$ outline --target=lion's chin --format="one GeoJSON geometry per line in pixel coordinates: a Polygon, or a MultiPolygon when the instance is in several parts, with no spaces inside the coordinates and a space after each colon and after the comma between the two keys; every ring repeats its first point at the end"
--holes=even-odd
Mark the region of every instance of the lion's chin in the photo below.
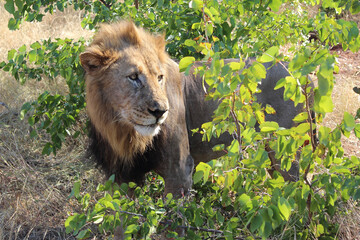
{"type": "Polygon", "coordinates": [[[134,125],[134,129],[140,134],[143,136],[153,136],[157,135],[160,131],[160,125],[156,124],[152,124],[154,125],[143,126],[145,125],[134,125]]]}

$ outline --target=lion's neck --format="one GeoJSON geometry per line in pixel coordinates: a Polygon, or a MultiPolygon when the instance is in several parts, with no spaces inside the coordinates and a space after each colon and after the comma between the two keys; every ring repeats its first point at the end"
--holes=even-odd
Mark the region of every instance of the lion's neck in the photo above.
{"type": "Polygon", "coordinates": [[[107,128],[106,133],[107,136],[103,136],[108,142],[112,148],[117,154],[121,158],[127,163],[131,164],[134,157],[139,154],[143,154],[146,150],[146,149],[152,145],[153,137],[151,136],[143,136],[139,134],[131,127],[124,125],[120,123],[112,123],[111,126],[107,128]]]}

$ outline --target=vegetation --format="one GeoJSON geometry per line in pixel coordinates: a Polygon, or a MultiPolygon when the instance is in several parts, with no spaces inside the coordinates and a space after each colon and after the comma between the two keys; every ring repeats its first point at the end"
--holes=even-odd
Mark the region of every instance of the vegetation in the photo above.
{"type": "MultiPolygon", "coordinates": [[[[224,132],[234,133],[237,137],[228,148],[216,146],[228,153],[224,158],[197,165],[194,177],[194,190],[191,195],[175,200],[170,194],[161,199],[163,180],[158,176],[149,173],[147,186],[140,188],[133,184],[117,186],[112,179],[97,187],[100,197],[81,192],[81,181],[76,181],[71,195],[79,202],[81,209],[69,216],[65,222],[66,231],[81,239],[96,234],[127,239],[165,236],[174,238],[185,229],[183,239],[222,238],[302,238],[335,238],[339,225],[331,219],[342,209],[340,205],[349,200],[355,201],[360,198],[359,156],[346,156],[340,140],[342,135],[348,137],[353,134],[360,139],[359,113],[356,117],[345,111],[342,121],[333,129],[322,125],[324,116],[333,110],[332,91],[334,87],[334,72],[338,71],[336,57],[330,51],[331,47],[340,44],[344,50],[360,51],[359,26],[354,22],[339,19],[327,13],[347,11],[354,14],[360,12],[359,1],[323,1],[321,9],[332,11],[320,11],[311,17],[306,9],[318,2],[313,0],[303,2],[275,0],[253,1],[180,0],[175,2],[164,0],[143,0],[137,5],[130,1],[11,1],[7,0],[4,6],[7,11],[13,15],[8,24],[9,29],[18,29],[24,21],[41,21],[44,15],[70,8],[83,11],[81,26],[93,30],[102,22],[109,22],[122,18],[131,18],[139,25],[156,32],[164,32],[168,42],[167,49],[170,55],[180,60],[180,70],[186,73],[195,60],[211,62],[210,67],[201,67],[197,69],[209,86],[207,98],[223,99],[212,121],[195,130],[203,133],[205,141],[224,132]],[[291,99],[295,105],[303,103],[307,111],[294,119],[299,125],[290,129],[282,129],[274,122],[265,122],[264,111],[271,114],[272,110],[268,105],[265,109],[254,102],[258,83],[266,74],[263,65],[256,63],[248,69],[244,69],[243,59],[256,56],[258,63],[289,61],[289,76],[278,83],[277,88],[284,88],[284,99],[291,99]],[[288,170],[298,154],[301,179],[297,182],[286,182],[276,171],[271,179],[265,169],[270,167],[270,160],[265,149],[269,146],[274,150],[277,158],[282,159],[280,168],[288,170]],[[315,100],[313,106],[309,101],[310,85],[307,76],[312,73],[318,85],[313,89],[315,100]],[[221,58],[240,58],[240,62],[224,65],[221,58]],[[135,200],[126,196],[129,188],[134,188],[135,200]],[[310,109],[316,113],[316,127],[311,120],[310,109]],[[318,129],[318,141],[311,136],[314,128],[318,129]],[[309,41],[309,35],[314,32],[318,41],[309,41]],[[255,123],[260,123],[260,132],[255,131],[255,123]],[[240,77],[232,74],[242,69],[240,77]]],[[[78,56],[86,46],[86,40],[49,39],[9,51],[7,61],[0,62],[0,68],[25,85],[30,78],[39,81],[51,80],[60,77],[66,80],[67,88],[66,94],[41,93],[37,100],[23,104],[20,117],[25,118],[33,129],[30,134],[35,139],[45,131],[49,137],[41,153],[55,155],[66,141],[71,141],[86,133],[86,125],[80,116],[85,106],[83,75],[78,56]]]]}

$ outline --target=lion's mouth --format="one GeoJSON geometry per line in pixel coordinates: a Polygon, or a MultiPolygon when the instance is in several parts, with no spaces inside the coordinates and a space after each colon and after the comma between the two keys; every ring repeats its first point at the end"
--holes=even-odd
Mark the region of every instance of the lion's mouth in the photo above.
{"type": "Polygon", "coordinates": [[[160,131],[160,124],[156,123],[154,124],[144,125],[136,123],[132,123],[134,124],[134,129],[140,134],[144,136],[153,136],[157,135],[160,131]]]}

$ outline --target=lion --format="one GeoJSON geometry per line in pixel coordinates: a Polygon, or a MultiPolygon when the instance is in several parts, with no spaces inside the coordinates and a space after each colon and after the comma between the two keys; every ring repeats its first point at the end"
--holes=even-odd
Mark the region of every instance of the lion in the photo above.
{"type": "MultiPolygon", "coordinates": [[[[87,112],[90,119],[90,137],[92,141],[90,147],[97,161],[103,168],[108,175],[115,174],[115,178],[118,183],[127,182],[133,182],[143,186],[146,173],[153,170],[164,178],[165,184],[165,194],[172,193],[178,196],[186,193],[191,189],[193,168],[196,164],[220,157],[224,152],[212,152],[212,147],[221,143],[229,145],[234,138],[229,134],[225,134],[208,142],[202,141],[202,136],[198,133],[192,134],[191,129],[200,128],[203,123],[212,120],[212,116],[219,103],[218,101],[205,101],[202,78],[193,74],[195,68],[203,63],[195,63],[190,75],[186,76],[179,72],[179,65],[172,60],[165,50],[166,43],[163,35],[154,35],[136,26],[132,21],[122,21],[111,24],[103,24],[95,35],[91,44],[80,56],[80,62],[85,71],[87,112]]],[[[287,71],[280,63],[274,66],[269,63],[264,65],[268,69],[266,77],[259,86],[262,91],[257,97],[259,102],[263,104],[270,104],[277,112],[273,115],[266,115],[266,120],[276,121],[281,127],[290,128],[293,124],[292,120],[302,109],[300,103],[296,108],[292,102],[283,100],[283,90],[274,90],[277,81],[289,75],[287,71]]],[[[226,59],[225,63],[239,60],[233,59],[226,59]]]]}

